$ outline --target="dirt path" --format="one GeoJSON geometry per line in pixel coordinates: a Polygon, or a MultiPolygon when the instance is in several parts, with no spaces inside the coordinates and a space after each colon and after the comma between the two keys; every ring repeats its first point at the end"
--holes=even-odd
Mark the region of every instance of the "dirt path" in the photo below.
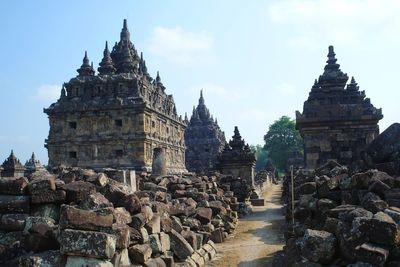
{"type": "Polygon", "coordinates": [[[265,207],[253,207],[253,213],[240,220],[235,234],[225,242],[217,245],[218,256],[206,266],[213,267],[227,267],[238,266],[242,267],[271,266],[274,252],[281,250],[284,244],[283,235],[281,229],[284,219],[281,210],[282,205],[280,203],[281,189],[281,185],[273,185],[264,193],[265,203],[265,207]]]}

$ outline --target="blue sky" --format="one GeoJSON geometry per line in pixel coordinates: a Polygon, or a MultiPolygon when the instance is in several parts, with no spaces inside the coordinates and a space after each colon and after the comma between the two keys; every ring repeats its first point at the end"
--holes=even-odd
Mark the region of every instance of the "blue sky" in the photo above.
{"type": "Polygon", "coordinates": [[[48,119],[42,111],[59,97],[61,84],[76,76],[76,70],[81,64],[85,49],[97,69],[106,40],[111,44],[118,41],[123,19],[127,18],[132,40],[137,50],[143,52],[150,73],[154,77],[158,69],[168,93],[173,93],[179,114],[190,113],[193,106],[197,104],[200,89],[203,89],[206,104],[225,132],[227,138],[232,137],[234,125],[238,126],[244,139],[251,144],[262,144],[264,135],[271,123],[282,115],[295,116],[295,110],[301,110],[315,78],[322,74],[329,44],[334,46],[341,69],[356,80],[375,106],[383,109],[384,118],[380,123],[381,132],[393,122],[398,122],[400,91],[398,85],[400,34],[400,0],[315,0],[237,1],[233,0],[173,1],[57,1],[0,1],[0,49],[1,53],[0,82],[1,97],[0,106],[0,164],[9,154],[12,148],[23,163],[34,150],[42,162],[47,163],[47,152],[43,145],[48,133],[48,119]]]}

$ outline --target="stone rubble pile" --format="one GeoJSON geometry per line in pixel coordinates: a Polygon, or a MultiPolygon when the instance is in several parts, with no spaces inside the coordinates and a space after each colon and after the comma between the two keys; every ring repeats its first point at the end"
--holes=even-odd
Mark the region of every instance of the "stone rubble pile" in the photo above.
{"type": "Polygon", "coordinates": [[[104,173],[97,173],[92,170],[74,168],[58,170],[57,174],[50,174],[45,171],[35,172],[26,178],[0,178],[0,266],[182,266],[203,266],[216,255],[215,242],[223,242],[225,238],[235,230],[238,219],[239,203],[233,193],[225,185],[225,191],[218,185],[216,176],[174,175],[154,177],[143,174],[139,186],[142,190],[134,192],[129,185],[116,181],[104,173]]]}
{"type": "Polygon", "coordinates": [[[283,197],[286,204],[286,245],[283,252],[277,254],[274,259],[274,266],[400,266],[400,177],[391,176],[384,172],[374,169],[352,174],[344,167],[333,161],[329,162],[315,171],[299,170],[296,174],[294,181],[295,206],[294,211],[294,224],[292,224],[291,181],[290,176],[285,177],[283,197]]]}
{"type": "Polygon", "coordinates": [[[360,165],[364,168],[372,168],[380,170],[385,172],[391,175],[400,175],[400,123],[394,123],[374,139],[368,146],[366,150],[362,155],[362,161],[360,165]]]}

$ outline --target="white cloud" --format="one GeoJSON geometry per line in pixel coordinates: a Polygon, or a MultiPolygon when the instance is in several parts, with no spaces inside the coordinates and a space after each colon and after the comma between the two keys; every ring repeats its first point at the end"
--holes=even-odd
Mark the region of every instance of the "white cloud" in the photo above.
{"type": "Polygon", "coordinates": [[[48,103],[54,102],[59,98],[60,94],[61,86],[59,85],[41,85],[37,90],[37,98],[42,101],[48,103]]]}
{"type": "Polygon", "coordinates": [[[296,89],[295,88],[292,84],[285,82],[284,82],[280,84],[275,88],[284,96],[291,96],[295,94],[296,93],[296,89]]]}
{"type": "Polygon", "coordinates": [[[211,36],[206,31],[196,32],[188,32],[180,27],[172,28],[167,28],[159,26],[154,28],[150,40],[148,47],[151,53],[164,59],[171,62],[185,65],[210,62],[214,60],[212,52],[213,40],[211,36]]]}
{"type": "Polygon", "coordinates": [[[398,16],[398,10],[400,10],[400,1],[394,0],[337,0],[333,1],[329,0],[280,0],[273,3],[268,9],[268,18],[275,24],[289,27],[292,34],[288,43],[294,46],[307,47],[313,48],[322,42],[324,46],[328,43],[335,44],[351,45],[364,43],[367,38],[373,36],[378,43],[382,39],[388,39],[392,41],[400,42],[400,38],[398,33],[400,30],[400,16],[398,16]]]}

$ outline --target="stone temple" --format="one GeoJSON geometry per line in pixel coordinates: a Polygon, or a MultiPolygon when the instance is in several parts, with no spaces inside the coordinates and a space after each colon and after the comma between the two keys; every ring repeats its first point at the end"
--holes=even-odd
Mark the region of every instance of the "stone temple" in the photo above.
{"type": "Polygon", "coordinates": [[[200,172],[212,169],[214,168],[216,163],[218,154],[223,150],[226,142],[224,133],[220,128],[216,119],[213,118],[205,104],[202,91],[201,90],[198,106],[193,108],[193,112],[185,132],[186,156],[186,166],[189,171],[196,172],[200,172]]]}
{"type": "Polygon", "coordinates": [[[0,177],[12,177],[16,178],[23,177],[25,169],[18,158],[17,158],[14,153],[12,149],[9,157],[5,160],[1,166],[1,173],[0,177]]]}
{"type": "Polygon", "coordinates": [[[49,117],[50,129],[48,138],[45,145],[48,150],[50,168],[62,164],[68,166],[86,167],[96,169],[109,167],[151,171],[153,159],[153,155],[161,155],[165,160],[165,166],[168,172],[185,172],[185,155],[184,132],[187,124],[177,113],[174,100],[172,95],[168,95],[158,73],[155,80],[148,73],[145,60],[138,53],[131,41],[126,20],[124,20],[119,42],[116,42],[110,53],[106,42],[102,60],[99,65],[97,75],[85,52],[82,66],[77,71],[79,75],[63,85],[60,98],[44,111],[49,117]]]}
{"type": "Polygon", "coordinates": [[[358,86],[353,77],[347,86],[348,76],[340,70],[340,66],[337,62],[335,55],[333,46],[330,46],[328,56],[327,64],[324,69],[324,73],[315,81],[308,98],[304,103],[303,114],[296,110],[296,126],[304,140],[304,149],[305,163],[307,168],[315,168],[325,163],[330,159],[338,161],[341,164],[348,165],[352,162],[360,159],[360,154],[365,148],[379,133],[378,121],[383,118],[382,111],[374,107],[366,96],[364,91],[360,91],[358,86]]]}
{"type": "Polygon", "coordinates": [[[231,175],[235,177],[239,177],[244,180],[246,180],[248,185],[254,186],[254,176],[256,159],[255,154],[245,142],[242,138],[239,131],[236,125],[234,129],[234,134],[229,142],[225,144],[225,146],[223,150],[218,157],[218,161],[217,165],[222,174],[231,175]]]}

